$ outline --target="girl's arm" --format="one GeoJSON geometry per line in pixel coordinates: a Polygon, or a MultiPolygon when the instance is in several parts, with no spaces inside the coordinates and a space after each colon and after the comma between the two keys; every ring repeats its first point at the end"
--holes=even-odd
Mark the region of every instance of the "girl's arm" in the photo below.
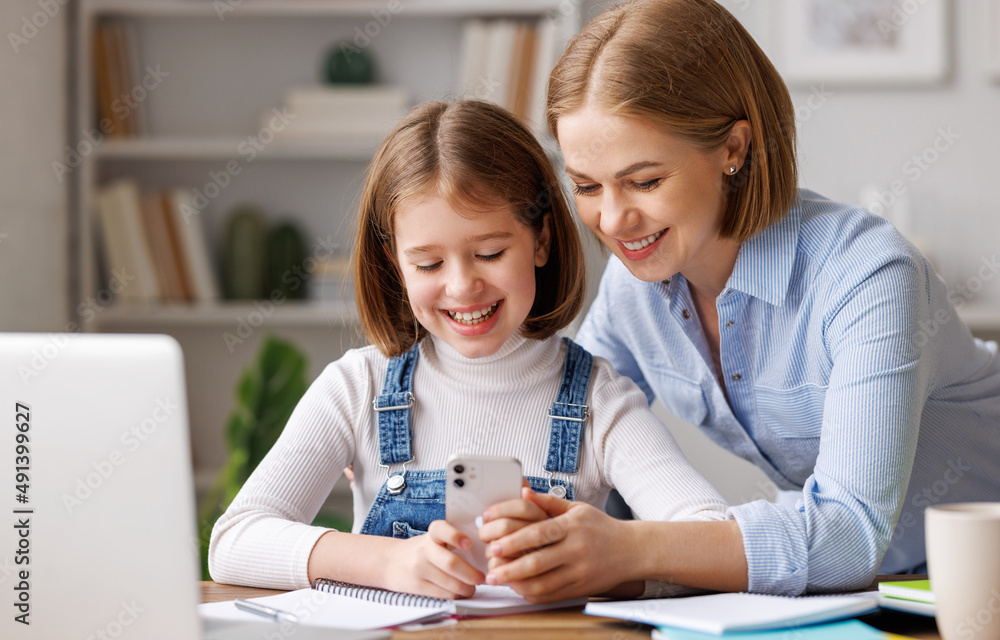
{"type": "Polygon", "coordinates": [[[431,523],[427,534],[403,540],[385,537],[329,531],[321,536],[310,554],[308,573],[310,582],[319,577],[352,583],[441,598],[471,597],[475,592],[475,585],[483,583],[484,575],[450,550],[448,546],[466,549],[471,548],[471,543],[465,535],[442,519],[431,523]]]}

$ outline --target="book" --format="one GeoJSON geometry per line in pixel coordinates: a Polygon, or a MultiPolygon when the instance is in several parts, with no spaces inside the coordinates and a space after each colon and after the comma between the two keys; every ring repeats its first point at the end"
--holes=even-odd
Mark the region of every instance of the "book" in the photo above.
{"type": "MultiPolygon", "coordinates": [[[[480,585],[472,598],[461,600],[446,600],[342,583],[318,578],[312,587],[250,600],[295,615],[303,626],[324,627],[357,630],[377,629],[421,622],[434,621],[452,617],[483,617],[578,606],[586,603],[587,597],[546,604],[532,604],[507,587],[480,585]]],[[[230,601],[198,605],[199,614],[206,620],[239,621],[251,621],[257,617],[239,609],[230,601]]]]}
{"type": "Polygon", "coordinates": [[[141,194],[141,209],[143,226],[153,263],[162,300],[174,301],[185,300],[185,295],[180,268],[170,243],[171,239],[165,214],[159,194],[154,192],[149,192],[141,194]]]}
{"type": "Polygon", "coordinates": [[[877,594],[870,592],[858,594],[806,596],[795,597],[745,593],[723,593],[699,596],[633,601],[590,602],[583,611],[588,614],[630,620],[656,626],[666,626],[712,634],[770,630],[797,627],[862,615],[878,609],[877,594]]]}
{"type": "Polygon", "coordinates": [[[125,284],[118,296],[122,302],[152,302],[160,296],[158,280],[143,226],[140,193],[137,184],[133,180],[121,179],[104,187],[96,194],[95,207],[101,228],[104,250],[104,261],[108,277],[113,278],[117,270],[125,284]]]}
{"type": "MultiPolygon", "coordinates": [[[[795,628],[791,636],[788,629],[728,634],[724,635],[727,640],[788,640],[792,638],[799,640],[840,640],[847,638],[854,640],[881,640],[904,639],[906,637],[884,632],[857,620],[847,620],[831,623],[795,628]]],[[[665,627],[660,627],[652,631],[651,637],[656,640],[707,640],[718,636],[699,632],[665,627]]]]}
{"type": "Polygon", "coordinates": [[[197,302],[206,302],[217,301],[220,297],[220,288],[216,277],[201,215],[195,203],[195,195],[190,188],[177,188],[166,192],[164,205],[172,219],[172,225],[176,238],[181,264],[189,286],[191,298],[197,302]]]}
{"type": "Polygon", "coordinates": [[[879,592],[888,597],[931,603],[935,602],[934,594],[931,588],[930,581],[926,579],[924,580],[900,581],[883,582],[879,583],[878,588],[879,592]]]}
{"type": "Polygon", "coordinates": [[[879,594],[879,604],[882,608],[929,617],[936,617],[936,604],[900,598],[889,597],[883,594],[879,594]]]}

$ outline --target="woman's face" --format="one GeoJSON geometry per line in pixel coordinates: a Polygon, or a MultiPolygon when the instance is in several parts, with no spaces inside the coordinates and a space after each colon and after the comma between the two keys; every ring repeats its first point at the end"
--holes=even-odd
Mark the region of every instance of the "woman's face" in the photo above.
{"type": "Polygon", "coordinates": [[[690,281],[723,286],[732,270],[739,245],[718,237],[725,206],[724,181],[731,165],[731,153],[724,147],[716,151],[704,152],[664,129],[641,118],[611,114],[588,104],[558,120],[558,139],[573,186],[579,216],[638,279],[648,282],[662,281],[680,272],[690,281]]]}

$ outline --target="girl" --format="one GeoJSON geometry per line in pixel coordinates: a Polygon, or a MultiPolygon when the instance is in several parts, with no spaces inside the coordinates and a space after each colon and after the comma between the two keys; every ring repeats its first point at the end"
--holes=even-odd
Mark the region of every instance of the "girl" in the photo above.
{"type": "MultiPolygon", "coordinates": [[[[383,142],[369,169],[362,194],[353,259],[360,321],[373,346],[350,351],[326,369],[303,397],[277,442],[213,529],[209,555],[210,574],[218,582],[287,589],[300,588],[321,577],[445,598],[470,596],[486,577],[450,550],[469,548],[471,541],[444,521],[444,463],[452,453],[466,452],[519,458],[532,489],[600,506],[615,486],[642,519],[721,520],[728,505],[690,466],[647,406],[645,396],[633,383],[575,345],[555,336],[579,311],[584,287],[584,263],[575,224],[548,160],[532,135],[502,108],[482,102],[426,103],[414,109],[383,142]],[[309,526],[345,466],[354,462],[354,530],[352,534],[309,526]]],[[[527,501],[520,514],[490,522],[494,537],[545,515],[527,501]]],[[[590,561],[608,564],[628,562],[629,548],[606,549],[590,561]]],[[[618,585],[595,581],[590,591],[598,594],[618,585]]]]}

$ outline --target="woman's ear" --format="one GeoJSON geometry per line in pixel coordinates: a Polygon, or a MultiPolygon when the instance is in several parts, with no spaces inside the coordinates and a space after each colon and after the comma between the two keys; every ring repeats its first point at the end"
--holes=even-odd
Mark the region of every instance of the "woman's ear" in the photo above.
{"type": "Polygon", "coordinates": [[[740,120],[734,123],[728,138],[725,144],[725,165],[723,173],[731,173],[730,168],[734,166],[737,172],[744,164],[751,140],[751,126],[747,120],[740,120]]]}
{"type": "Polygon", "coordinates": [[[534,263],[536,267],[543,267],[547,263],[549,256],[551,244],[551,213],[547,213],[543,215],[542,224],[542,228],[535,242],[535,259],[534,263]]]}

